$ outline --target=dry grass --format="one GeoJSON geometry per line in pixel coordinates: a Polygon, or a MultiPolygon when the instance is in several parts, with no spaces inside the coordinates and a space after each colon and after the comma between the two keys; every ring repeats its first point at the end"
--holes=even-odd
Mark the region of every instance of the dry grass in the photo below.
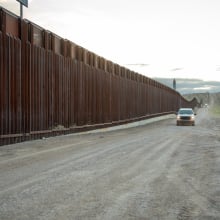
{"type": "Polygon", "coordinates": [[[220,104],[216,105],[218,104],[215,104],[210,107],[210,112],[215,116],[220,117],[220,104]]]}

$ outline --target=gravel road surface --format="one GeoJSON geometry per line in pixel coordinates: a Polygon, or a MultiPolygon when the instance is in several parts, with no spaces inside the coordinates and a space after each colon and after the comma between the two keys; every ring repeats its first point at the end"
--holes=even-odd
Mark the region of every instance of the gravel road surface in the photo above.
{"type": "Polygon", "coordinates": [[[62,136],[0,147],[0,220],[110,220],[156,220],[163,219],[170,220],[174,219],[181,220],[189,219],[196,220],[209,220],[220,219],[220,118],[211,118],[207,109],[201,109],[196,117],[196,126],[176,126],[175,118],[163,120],[143,126],[120,130],[101,133],[62,136]]]}

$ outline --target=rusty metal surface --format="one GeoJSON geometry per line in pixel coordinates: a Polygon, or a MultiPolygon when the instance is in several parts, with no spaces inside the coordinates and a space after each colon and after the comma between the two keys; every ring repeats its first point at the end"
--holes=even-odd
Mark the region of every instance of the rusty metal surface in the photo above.
{"type": "Polygon", "coordinates": [[[125,123],[174,112],[181,106],[188,107],[193,107],[197,105],[197,100],[195,99],[190,102],[186,101],[180,94],[168,87],[159,83],[152,79],[141,75],[103,58],[34,24],[29,21],[25,20],[20,21],[17,16],[10,13],[5,10],[0,8],[0,110],[0,145],[20,142],[26,140],[50,136],[115,125],[125,123]]]}

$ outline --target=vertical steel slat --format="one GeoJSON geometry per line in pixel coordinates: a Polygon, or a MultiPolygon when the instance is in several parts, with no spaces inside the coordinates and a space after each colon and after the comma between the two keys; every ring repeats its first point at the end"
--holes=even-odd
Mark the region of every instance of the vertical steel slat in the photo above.
{"type": "Polygon", "coordinates": [[[22,115],[22,119],[21,132],[26,134],[30,133],[30,78],[31,68],[30,70],[31,64],[31,48],[29,43],[28,42],[28,23],[24,21],[22,21],[21,38],[21,95],[22,115]]]}
{"type": "Polygon", "coordinates": [[[70,102],[69,103],[70,95],[70,79],[69,81],[70,77],[70,59],[68,58],[64,60],[66,60],[66,65],[65,63],[66,69],[66,75],[65,79],[66,83],[65,90],[66,103],[65,114],[65,127],[68,128],[69,128],[70,124],[69,110],[70,102]]]}
{"type": "Polygon", "coordinates": [[[69,103],[70,101],[69,106],[69,121],[70,127],[74,127],[75,125],[75,62],[74,60],[70,60],[70,90],[69,103]]]}
{"type": "Polygon", "coordinates": [[[41,60],[40,48],[36,46],[35,48],[36,48],[37,65],[36,73],[35,78],[36,76],[36,97],[35,97],[37,101],[36,104],[36,110],[37,108],[36,117],[36,122],[35,122],[36,124],[35,131],[40,131],[41,129],[41,98],[41,67],[40,58],[41,60]]]}
{"type": "Polygon", "coordinates": [[[58,117],[58,124],[59,126],[63,126],[63,101],[62,97],[63,93],[62,95],[63,85],[63,69],[62,58],[59,54],[58,58],[59,62],[58,72],[57,70],[58,87],[58,113],[57,111],[58,117]]]}
{"type": "Polygon", "coordinates": [[[31,131],[36,131],[37,129],[37,123],[38,119],[37,117],[39,112],[38,110],[39,106],[38,97],[38,84],[39,84],[37,76],[38,68],[38,55],[36,46],[33,46],[33,60],[34,66],[32,76],[33,76],[32,80],[33,94],[32,103],[33,101],[33,130],[31,131]]]}
{"type": "MultiPolygon", "coordinates": [[[[86,98],[85,81],[85,74],[84,65],[81,61],[80,63],[80,69],[81,67],[80,77],[80,81],[79,83],[80,87],[79,94],[80,92],[80,97],[79,101],[80,105],[79,115],[80,119],[80,125],[85,125],[86,119],[86,98]]],[[[82,48],[80,48],[80,54],[81,54],[80,56],[82,57],[82,48]]]]}
{"type": "Polygon", "coordinates": [[[123,100],[124,102],[123,98],[124,100],[123,87],[123,82],[121,77],[119,74],[118,78],[119,84],[119,92],[120,96],[119,101],[119,120],[124,120],[123,109],[123,100]]]}
{"type": "Polygon", "coordinates": [[[51,109],[50,107],[51,113],[50,112],[51,124],[51,128],[53,129],[56,125],[55,126],[56,114],[56,108],[55,103],[56,105],[55,96],[57,99],[56,93],[55,95],[56,78],[56,56],[54,52],[51,52],[51,57],[50,74],[50,81],[51,79],[50,87],[51,95],[50,99],[50,103],[51,109]]]}
{"type": "Polygon", "coordinates": [[[93,98],[92,107],[92,123],[95,124],[97,123],[96,118],[97,106],[97,102],[96,89],[97,79],[97,75],[94,67],[92,67],[92,94],[93,98]]]}
{"type": "Polygon", "coordinates": [[[44,96],[43,103],[43,109],[42,109],[44,113],[44,125],[43,130],[48,130],[49,125],[48,122],[48,97],[49,93],[48,88],[48,59],[47,52],[44,48],[43,50],[44,62],[43,61],[44,73],[43,77],[44,79],[44,86],[43,84],[44,91],[42,95],[44,96]]]}
{"type": "Polygon", "coordinates": [[[73,103],[74,101],[74,124],[77,125],[78,121],[78,98],[79,100],[78,91],[78,64],[75,59],[73,65],[74,71],[73,69],[74,73],[73,71],[74,74],[73,79],[74,81],[73,82],[74,98],[73,103]]]}
{"type": "Polygon", "coordinates": [[[107,121],[108,123],[112,122],[112,98],[111,87],[112,81],[111,77],[111,73],[107,72],[107,76],[108,88],[108,92],[107,97],[109,97],[108,100],[108,121],[107,121]]]}
{"type": "Polygon", "coordinates": [[[53,53],[51,51],[47,51],[48,61],[47,66],[48,64],[48,129],[53,129],[53,114],[54,110],[53,105],[53,79],[54,81],[53,74],[53,53]]]}
{"type": "Polygon", "coordinates": [[[117,120],[116,113],[116,106],[117,108],[116,104],[117,106],[116,99],[116,86],[117,86],[115,82],[116,81],[115,79],[115,75],[112,74],[112,78],[111,76],[112,80],[111,88],[112,96],[111,94],[112,98],[112,120],[113,122],[117,120]]]}
{"type": "Polygon", "coordinates": [[[24,76],[25,80],[22,79],[22,84],[26,83],[25,84],[25,91],[23,88],[23,92],[22,97],[25,97],[24,102],[23,108],[25,108],[25,112],[23,118],[25,117],[24,128],[25,129],[23,129],[26,134],[30,133],[31,129],[31,123],[32,119],[31,110],[31,72],[32,68],[31,59],[32,59],[31,46],[29,43],[26,43],[26,49],[25,47],[26,54],[24,55],[26,64],[25,66],[26,68],[24,72],[25,74],[26,75],[22,74],[24,76]]]}
{"type": "Polygon", "coordinates": [[[103,118],[103,81],[102,72],[99,68],[98,73],[98,78],[99,76],[98,81],[99,82],[98,84],[99,86],[98,85],[99,101],[99,109],[98,120],[98,124],[102,124],[103,118]]]}
{"type": "Polygon", "coordinates": [[[34,91],[32,98],[33,102],[33,131],[37,131],[38,125],[39,109],[38,111],[39,105],[39,96],[38,92],[39,82],[38,76],[39,62],[38,51],[36,46],[33,46],[34,54],[33,60],[34,64],[33,81],[32,83],[34,91]]]}
{"type": "MultiPolygon", "coordinates": [[[[84,75],[83,74],[83,69],[82,62],[79,62],[78,68],[79,66],[78,79],[77,77],[78,81],[78,97],[79,95],[78,104],[78,125],[82,126],[84,124],[83,122],[83,118],[84,110],[83,112],[84,104],[84,93],[83,88],[84,84],[83,79],[84,75]]],[[[79,50],[79,55],[81,58],[81,50],[79,50]]]]}
{"type": "Polygon", "coordinates": [[[16,54],[15,61],[15,70],[14,74],[15,74],[16,89],[15,91],[16,97],[15,102],[16,100],[16,105],[15,114],[16,114],[15,118],[16,124],[16,128],[15,133],[20,134],[22,133],[22,119],[23,121],[22,115],[22,111],[21,94],[21,58],[21,44],[20,40],[16,39],[15,42],[15,56],[16,54]]]}
{"type": "Polygon", "coordinates": [[[82,84],[83,100],[83,111],[84,113],[82,119],[83,117],[83,125],[87,125],[88,123],[88,118],[87,103],[87,94],[88,96],[87,89],[87,76],[86,67],[84,63],[82,61],[82,84]]]}
{"type": "Polygon", "coordinates": [[[9,128],[9,132],[10,134],[14,134],[15,132],[15,124],[14,126],[15,120],[15,84],[14,66],[14,44],[13,39],[10,35],[9,38],[9,46],[10,44],[9,53],[9,58],[8,56],[10,68],[9,69],[8,76],[9,74],[9,79],[8,83],[9,87],[9,104],[8,108],[9,114],[8,124],[9,128]]]}
{"type": "Polygon", "coordinates": [[[87,65],[85,64],[84,63],[85,73],[85,107],[86,117],[85,122],[87,126],[90,122],[89,115],[89,85],[90,87],[89,80],[89,70],[87,65]]]}
{"type": "MultiPolygon", "coordinates": [[[[103,113],[103,121],[104,123],[108,123],[109,122],[108,118],[109,114],[109,104],[108,100],[109,94],[108,76],[108,73],[105,71],[103,71],[104,85],[103,87],[104,91],[103,93],[104,97],[103,113]]],[[[106,65],[105,62],[104,65],[106,65]]],[[[104,69],[106,68],[105,66],[104,69]]]]}
{"type": "Polygon", "coordinates": [[[88,82],[87,81],[88,89],[88,124],[92,124],[92,97],[93,99],[92,94],[92,68],[89,66],[87,66],[87,72],[88,80],[87,78],[88,82]]]}
{"type": "Polygon", "coordinates": [[[82,79],[81,81],[82,76],[81,71],[82,71],[81,68],[81,62],[77,62],[77,67],[76,88],[76,94],[77,98],[76,103],[76,120],[77,126],[81,125],[81,119],[82,103],[81,105],[82,101],[82,97],[81,88],[82,87],[81,83],[82,79]]]}
{"type": "Polygon", "coordinates": [[[126,101],[126,95],[125,86],[126,80],[125,82],[124,77],[121,76],[123,75],[120,76],[122,87],[121,86],[122,90],[122,98],[121,102],[122,100],[121,107],[122,107],[121,110],[122,120],[125,120],[126,118],[126,106],[125,108],[126,104],[125,105],[126,101]]]}
{"type": "Polygon", "coordinates": [[[62,126],[62,113],[63,115],[62,106],[62,74],[63,76],[62,69],[62,60],[60,56],[60,55],[57,56],[58,60],[57,77],[57,88],[58,92],[57,109],[57,124],[58,126],[62,126]]]}
{"type": "Polygon", "coordinates": [[[67,97],[66,96],[67,83],[66,82],[66,74],[67,72],[66,71],[65,60],[62,56],[62,75],[63,73],[62,80],[63,78],[62,85],[62,113],[63,111],[62,118],[62,124],[65,128],[66,126],[66,121],[65,123],[66,115],[66,109],[68,105],[67,101],[66,100],[67,97]]]}
{"type": "Polygon", "coordinates": [[[45,91],[45,95],[44,93],[45,98],[44,103],[45,119],[44,130],[48,130],[50,126],[49,123],[49,93],[50,95],[49,90],[49,66],[48,68],[49,62],[48,51],[46,50],[44,50],[44,56],[45,60],[44,67],[44,71],[45,85],[44,83],[45,91]]]}
{"type": "Polygon", "coordinates": [[[3,110],[3,134],[10,134],[9,127],[8,128],[9,120],[9,77],[10,79],[9,73],[11,64],[9,59],[10,55],[10,48],[9,35],[8,37],[6,34],[4,43],[6,47],[5,46],[4,56],[3,54],[4,60],[5,61],[3,61],[5,65],[4,64],[3,75],[3,94],[4,94],[2,98],[3,100],[3,106],[2,104],[3,110]]]}
{"type": "MultiPolygon", "coordinates": [[[[128,98],[129,98],[127,94],[128,89],[127,86],[128,85],[126,75],[124,75],[124,116],[126,120],[129,119],[128,114],[128,105],[127,105],[129,101],[128,98]]],[[[125,72],[124,74],[126,74],[125,72]]]]}
{"type": "MultiPolygon", "coordinates": [[[[38,54],[38,68],[37,77],[39,81],[37,82],[39,83],[38,88],[38,104],[39,106],[38,111],[39,109],[38,116],[38,124],[37,131],[42,131],[43,129],[44,119],[44,115],[42,110],[43,106],[43,95],[42,97],[43,89],[43,85],[44,83],[42,61],[43,60],[42,55],[42,50],[41,48],[37,46],[38,54]]],[[[41,41],[40,44],[41,46],[41,41]]]]}
{"type": "Polygon", "coordinates": [[[35,91],[34,82],[35,80],[34,75],[35,71],[35,67],[36,65],[34,61],[35,57],[34,54],[35,50],[34,52],[34,48],[32,45],[31,50],[31,64],[30,81],[30,132],[34,130],[35,122],[35,95],[34,97],[35,91]]]}
{"type": "Polygon", "coordinates": [[[55,127],[58,126],[59,122],[58,118],[59,110],[58,106],[59,106],[59,77],[59,56],[55,54],[54,55],[54,68],[55,66],[54,71],[54,87],[53,91],[54,95],[54,125],[55,127]]]}
{"type": "Polygon", "coordinates": [[[88,125],[88,85],[87,74],[86,65],[83,63],[82,62],[83,68],[83,73],[82,71],[83,79],[82,77],[83,82],[82,85],[83,85],[82,89],[83,93],[83,110],[84,114],[83,119],[83,125],[88,125]]]}
{"type": "Polygon", "coordinates": [[[63,57],[59,56],[60,67],[59,71],[58,75],[59,73],[59,125],[64,126],[64,116],[65,100],[64,95],[63,93],[65,85],[64,86],[65,81],[64,76],[65,78],[64,66],[63,61],[63,57]]]}
{"type": "Polygon", "coordinates": [[[97,87],[98,91],[98,110],[97,114],[98,118],[98,124],[101,124],[102,123],[103,113],[103,107],[102,109],[103,101],[103,87],[102,83],[103,85],[102,73],[100,69],[98,69],[98,89],[97,87]]]}
{"type": "MultiPolygon", "coordinates": [[[[118,75],[118,69],[116,71],[117,75],[115,75],[116,79],[115,77],[116,83],[116,101],[117,105],[115,106],[117,106],[116,111],[116,121],[120,121],[121,117],[120,112],[121,114],[120,109],[121,97],[121,93],[120,80],[120,79],[118,75]]],[[[116,67],[118,68],[118,66],[116,67]]]]}
{"type": "Polygon", "coordinates": [[[58,124],[59,126],[63,126],[63,96],[62,98],[63,94],[63,61],[61,56],[58,57],[59,62],[59,66],[57,74],[58,78],[57,76],[58,82],[58,98],[59,96],[58,101],[58,124]]]}
{"type": "Polygon", "coordinates": [[[20,83],[21,89],[21,126],[20,133],[23,134],[28,134],[30,131],[30,100],[29,96],[30,92],[29,90],[30,86],[29,87],[30,80],[29,76],[30,72],[30,45],[27,45],[28,39],[28,22],[24,21],[25,20],[20,20],[21,23],[20,28],[20,35],[21,49],[20,47],[21,53],[20,67],[21,75],[21,85],[20,83]]]}
{"type": "Polygon", "coordinates": [[[106,107],[106,93],[105,95],[107,87],[105,86],[107,86],[105,80],[104,64],[103,58],[102,57],[100,61],[101,63],[101,71],[100,69],[101,79],[102,79],[101,82],[101,107],[102,113],[101,122],[102,124],[105,123],[106,107]]]}
{"type": "Polygon", "coordinates": [[[37,122],[36,124],[37,118],[37,111],[38,113],[37,108],[38,108],[37,103],[37,89],[38,81],[36,76],[37,74],[38,59],[36,51],[36,46],[32,46],[33,52],[33,64],[32,81],[32,89],[33,87],[32,101],[33,105],[32,110],[33,124],[32,131],[36,131],[36,130],[37,122]]]}
{"type": "Polygon", "coordinates": [[[46,63],[46,54],[44,49],[40,47],[41,68],[40,72],[41,76],[41,80],[40,81],[41,85],[40,89],[41,97],[41,115],[40,113],[41,121],[41,126],[40,130],[47,130],[48,126],[47,121],[47,113],[48,109],[47,104],[48,93],[47,86],[47,77],[48,77],[46,73],[47,64],[46,63]]]}
{"type": "Polygon", "coordinates": [[[120,105],[119,107],[120,101],[120,90],[118,76],[114,75],[114,82],[115,86],[114,97],[115,101],[114,99],[115,103],[114,102],[115,106],[115,119],[113,120],[118,121],[120,120],[120,105]]]}
{"type": "Polygon", "coordinates": [[[100,112],[99,106],[100,98],[99,85],[100,81],[99,83],[99,76],[98,71],[96,68],[95,75],[95,90],[96,104],[95,102],[96,106],[95,107],[96,111],[94,112],[95,116],[95,123],[98,124],[99,124],[99,120],[100,112]]]}
{"type": "Polygon", "coordinates": [[[108,95],[108,87],[107,78],[107,74],[104,70],[102,73],[103,77],[103,123],[107,123],[108,121],[108,97],[107,99],[108,95]]]}
{"type": "MultiPolygon", "coordinates": [[[[64,108],[64,127],[67,128],[68,128],[68,97],[69,99],[68,94],[68,89],[69,89],[67,77],[68,77],[68,59],[64,59],[64,81],[63,96],[65,101],[64,108]]],[[[64,52],[65,53],[66,53],[65,49],[64,52]]]]}
{"type": "MultiPolygon", "coordinates": [[[[3,39],[2,32],[0,32],[0,135],[4,134],[3,133],[3,99],[4,95],[3,84],[3,69],[4,65],[3,58],[3,39]]],[[[0,140],[0,145],[1,143],[1,138],[0,140]]]]}
{"type": "Polygon", "coordinates": [[[96,69],[94,66],[93,71],[93,98],[94,96],[93,100],[94,98],[93,103],[94,101],[93,106],[93,116],[94,114],[93,120],[94,124],[98,124],[98,118],[99,110],[98,105],[99,101],[98,98],[99,100],[98,93],[98,74],[96,69]]]}
{"type": "Polygon", "coordinates": [[[45,59],[41,56],[43,56],[42,50],[43,49],[38,47],[39,54],[38,52],[39,60],[39,69],[38,73],[39,81],[39,88],[38,86],[39,92],[38,90],[39,98],[39,122],[38,131],[42,131],[43,129],[45,120],[44,115],[44,105],[43,107],[44,100],[44,96],[43,97],[44,90],[44,76],[43,59],[45,59]]]}
{"type": "Polygon", "coordinates": [[[33,74],[34,66],[33,59],[34,61],[33,52],[33,47],[30,46],[30,69],[29,80],[30,90],[29,88],[30,94],[30,100],[29,98],[30,104],[30,115],[29,119],[30,133],[33,129],[33,74]]]}
{"type": "Polygon", "coordinates": [[[66,102],[65,117],[65,127],[68,128],[69,128],[70,125],[69,120],[70,122],[69,115],[69,109],[70,101],[69,103],[70,93],[70,79],[69,81],[70,77],[70,61],[68,57],[66,60],[67,64],[66,62],[66,75],[65,79],[66,83],[65,92],[66,102]]]}
{"type": "Polygon", "coordinates": [[[108,97],[107,101],[108,103],[108,108],[107,115],[108,113],[107,118],[107,123],[111,123],[112,122],[111,115],[111,98],[112,100],[111,93],[111,74],[108,72],[106,72],[106,76],[108,77],[106,77],[108,88],[108,92],[106,97],[108,97]]]}

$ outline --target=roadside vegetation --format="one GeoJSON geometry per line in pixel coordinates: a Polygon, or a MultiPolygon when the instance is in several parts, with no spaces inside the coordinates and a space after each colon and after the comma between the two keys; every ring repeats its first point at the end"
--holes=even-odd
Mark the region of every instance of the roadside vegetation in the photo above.
{"type": "Polygon", "coordinates": [[[220,117],[220,104],[212,104],[214,105],[210,106],[210,111],[212,114],[213,115],[217,117],[220,117]]]}

